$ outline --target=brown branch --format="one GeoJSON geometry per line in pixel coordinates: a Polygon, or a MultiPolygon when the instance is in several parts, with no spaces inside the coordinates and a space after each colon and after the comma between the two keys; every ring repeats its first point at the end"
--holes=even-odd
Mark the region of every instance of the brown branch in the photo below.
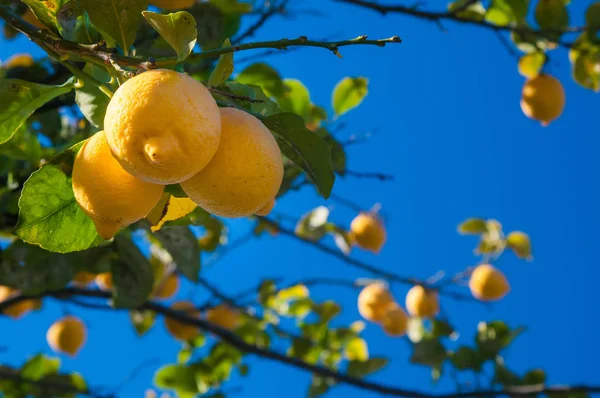
{"type": "Polygon", "coordinates": [[[282,14],[285,12],[285,8],[289,0],[283,0],[280,4],[274,5],[270,5],[266,11],[260,14],[260,16],[258,20],[250,26],[248,27],[246,31],[242,33],[233,40],[232,39],[232,44],[237,44],[242,42],[245,38],[252,37],[256,32],[259,29],[270,19],[277,14],[282,14]]]}
{"type": "Polygon", "coordinates": [[[538,30],[532,29],[526,26],[521,26],[512,24],[505,26],[496,25],[483,19],[477,20],[460,15],[460,11],[464,11],[468,7],[461,7],[454,11],[429,11],[421,10],[416,7],[412,7],[398,4],[388,5],[381,4],[370,0],[332,0],[337,2],[349,4],[357,6],[381,13],[383,15],[394,13],[406,15],[437,23],[444,21],[449,21],[466,24],[495,31],[513,32],[518,34],[534,36],[538,38],[549,40],[567,48],[575,47],[575,43],[557,40],[556,36],[562,34],[585,32],[586,27],[570,27],[563,30],[538,30]]]}
{"type": "MultiPolygon", "coordinates": [[[[203,319],[194,318],[183,312],[178,311],[154,302],[148,301],[139,307],[140,310],[150,310],[168,317],[182,323],[195,326],[218,337],[223,341],[248,354],[253,354],[259,357],[268,359],[316,374],[322,377],[332,378],[338,382],[350,385],[362,389],[392,396],[420,398],[458,398],[481,397],[520,396],[539,394],[583,392],[600,392],[600,386],[588,386],[584,385],[570,386],[552,386],[536,385],[509,387],[502,390],[489,390],[455,393],[432,394],[419,391],[394,387],[356,378],[344,373],[338,372],[319,365],[313,365],[270,349],[262,348],[246,342],[235,334],[203,319]]],[[[72,296],[78,296],[102,298],[110,297],[110,293],[97,290],[91,290],[73,287],[68,287],[57,291],[33,296],[19,295],[0,303],[0,311],[10,305],[29,299],[42,297],[46,295],[61,299],[72,296]]],[[[116,308],[113,310],[130,310],[126,308],[116,308]]]]}

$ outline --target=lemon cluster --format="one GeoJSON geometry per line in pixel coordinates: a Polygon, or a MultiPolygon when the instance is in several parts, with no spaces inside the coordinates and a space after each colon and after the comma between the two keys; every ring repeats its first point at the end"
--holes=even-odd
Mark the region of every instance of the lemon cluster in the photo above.
{"type": "Polygon", "coordinates": [[[245,217],[253,214],[266,215],[271,211],[283,178],[283,163],[280,149],[268,128],[254,116],[234,108],[219,108],[206,87],[188,75],[169,70],[153,70],[141,74],[127,81],[116,91],[107,108],[103,131],[98,132],[84,143],[75,160],[72,179],[75,198],[82,209],[94,222],[98,233],[105,239],[109,239],[121,228],[144,218],[160,201],[165,185],[179,184],[192,201],[214,215],[225,217],[245,217]]]}

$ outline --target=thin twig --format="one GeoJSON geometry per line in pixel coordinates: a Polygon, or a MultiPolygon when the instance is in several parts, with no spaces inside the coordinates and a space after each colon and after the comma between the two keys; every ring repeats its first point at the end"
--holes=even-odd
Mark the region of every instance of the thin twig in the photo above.
{"type": "Polygon", "coordinates": [[[392,175],[376,172],[359,172],[351,170],[345,170],[343,174],[344,178],[346,176],[359,178],[370,179],[377,179],[381,181],[388,181],[393,180],[396,178],[392,175]]]}
{"type": "Polygon", "coordinates": [[[261,13],[259,19],[233,40],[232,39],[232,44],[236,44],[241,43],[245,39],[254,35],[258,29],[259,29],[270,19],[277,14],[282,14],[285,12],[285,8],[289,0],[283,0],[280,4],[274,5],[269,6],[265,12],[261,13]]]}

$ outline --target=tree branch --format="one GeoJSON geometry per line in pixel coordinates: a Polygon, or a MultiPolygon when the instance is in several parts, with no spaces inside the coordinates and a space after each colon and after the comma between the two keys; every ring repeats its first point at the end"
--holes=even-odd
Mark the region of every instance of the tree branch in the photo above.
{"type": "Polygon", "coordinates": [[[583,32],[587,27],[570,27],[563,30],[537,30],[524,26],[518,26],[513,24],[505,26],[496,25],[483,19],[478,20],[459,15],[460,11],[464,11],[469,6],[471,2],[467,2],[466,6],[460,7],[456,10],[452,11],[428,11],[420,10],[416,7],[396,4],[392,5],[385,5],[369,0],[332,0],[341,3],[350,4],[375,11],[385,15],[392,13],[402,14],[438,23],[445,20],[455,22],[472,25],[490,30],[497,31],[513,32],[523,35],[528,35],[554,42],[566,48],[573,48],[576,43],[561,41],[556,39],[556,35],[558,34],[583,32]]]}
{"type": "Polygon", "coordinates": [[[244,33],[242,33],[232,41],[232,44],[236,44],[241,43],[244,39],[248,37],[252,37],[256,32],[259,29],[272,17],[277,14],[282,14],[285,12],[285,8],[289,0],[283,0],[280,4],[276,5],[273,4],[269,6],[267,10],[261,14],[258,20],[247,29],[244,33]]]}
{"type": "MultiPolygon", "coordinates": [[[[183,312],[178,311],[154,302],[147,301],[137,309],[144,310],[150,310],[168,317],[182,323],[195,326],[207,332],[213,333],[223,341],[244,352],[275,361],[325,377],[331,378],[340,383],[344,383],[362,389],[392,396],[419,398],[459,398],[482,397],[520,396],[539,394],[585,392],[600,392],[600,386],[588,386],[584,385],[570,386],[553,386],[535,385],[508,387],[502,390],[489,390],[455,393],[430,394],[419,391],[394,387],[359,379],[344,373],[338,372],[322,366],[310,364],[299,359],[291,357],[273,350],[259,347],[255,345],[247,343],[235,334],[203,319],[194,318],[183,312]]],[[[0,303],[0,312],[8,306],[29,299],[50,296],[60,299],[76,296],[104,298],[111,297],[109,292],[72,287],[68,287],[63,289],[34,296],[18,295],[0,303]]],[[[130,310],[126,308],[116,308],[113,310],[130,310]]]]}

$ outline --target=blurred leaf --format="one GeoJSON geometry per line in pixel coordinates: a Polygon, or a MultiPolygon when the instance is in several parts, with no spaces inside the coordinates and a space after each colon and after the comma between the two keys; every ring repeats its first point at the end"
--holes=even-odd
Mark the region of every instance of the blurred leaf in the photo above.
{"type": "MultiPolygon", "coordinates": [[[[564,0],[539,0],[535,10],[535,18],[536,22],[540,27],[542,29],[560,31],[569,25],[569,14],[564,0]]],[[[560,36],[557,33],[556,37],[560,36]]]]}
{"type": "Polygon", "coordinates": [[[368,79],[361,77],[346,77],[339,82],[334,89],[332,96],[332,104],[336,117],[340,116],[360,105],[364,98],[368,93],[368,79]]]}
{"type": "Polygon", "coordinates": [[[588,6],[587,11],[586,9],[585,16],[586,26],[591,29],[594,34],[600,27],[600,2],[596,1],[588,6]]]}
{"type": "Polygon", "coordinates": [[[3,117],[0,121],[0,144],[7,142],[34,111],[49,101],[72,90],[73,84],[71,79],[62,85],[54,86],[38,84],[16,79],[2,79],[0,82],[0,113],[3,117]]]}
{"type": "Polygon", "coordinates": [[[471,4],[471,0],[457,0],[457,1],[450,3],[448,7],[448,11],[454,13],[459,17],[476,21],[482,21],[484,18],[486,12],[485,8],[479,0],[471,4]],[[464,6],[468,4],[467,8],[464,6]]]}
{"type": "MultiPolygon", "coordinates": [[[[106,94],[99,89],[95,83],[89,80],[85,80],[83,87],[76,90],[75,100],[81,112],[92,125],[102,130],[104,123],[104,118],[108,104],[110,100],[106,94]]],[[[105,83],[110,82],[110,77],[106,71],[91,63],[87,63],[84,68],[84,72],[99,81],[105,83]]]]}
{"type": "Polygon", "coordinates": [[[276,103],[266,96],[266,95],[259,86],[241,84],[240,82],[228,81],[222,86],[221,90],[226,87],[227,91],[238,96],[245,97],[256,101],[251,102],[245,99],[233,99],[222,96],[218,94],[212,94],[217,98],[225,99],[224,103],[234,104],[230,106],[233,106],[249,111],[259,118],[280,114],[281,110],[276,103]]]}
{"type": "Polygon", "coordinates": [[[113,293],[113,298],[114,306],[118,308],[135,308],[145,302],[152,292],[154,281],[154,275],[152,267],[149,261],[127,235],[121,234],[115,238],[117,250],[119,254],[119,260],[111,263],[111,270],[114,284],[113,293]]]}
{"type": "Polygon", "coordinates": [[[177,265],[177,269],[192,282],[197,282],[200,269],[200,248],[194,235],[188,227],[172,227],[158,231],[155,235],[171,255],[174,261],[177,265]]]}
{"type": "Polygon", "coordinates": [[[180,365],[166,365],[159,369],[154,376],[154,383],[158,388],[170,390],[174,390],[179,394],[183,394],[190,393],[194,395],[198,394],[198,387],[196,381],[196,375],[194,370],[188,366],[180,365]]]}
{"type": "Polygon", "coordinates": [[[432,319],[432,329],[431,334],[434,338],[445,337],[451,336],[455,332],[453,327],[446,321],[441,319],[432,319]]]}
{"type": "Polygon", "coordinates": [[[155,322],[155,312],[148,310],[134,310],[130,312],[130,318],[138,336],[143,336],[151,329],[155,322]]]}
{"type": "Polygon", "coordinates": [[[447,357],[447,354],[445,349],[441,342],[437,339],[428,338],[424,338],[417,343],[413,344],[413,352],[410,358],[411,363],[424,365],[432,367],[440,365],[447,357]]]}
{"type": "Polygon", "coordinates": [[[365,340],[359,337],[353,337],[350,341],[345,348],[345,355],[347,359],[352,360],[363,362],[367,361],[369,359],[369,355],[368,346],[365,340]]]}
{"type": "Polygon", "coordinates": [[[489,323],[481,322],[478,326],[478,330],[475,341],[481,352],[485,358],[493,358],[503,349],[509,346],[515,338],[523,332],[525,328],[521,327],[512,330],[504,321],[494,321],[489,323]]]}
{"type": "Polygon", "coordinates": [[[315,398],[320,396],[326,393],[329,389],[329,388],[335,384],[334,380],[328,378],[324,378],[313,374],[310,387],[309,386],[308,397],[311,398],[315,398]]]}
{"type": "Polygon", "coordinates": [[[216,3],[211,2],[209,3],[196,3],[192,8],[188,10],[195,18],[197,23],[198,37],[198,43],[204,51],[217,48],[221,45],[226,38],[233,37],[239,28],[240,24],[240,14],[236,13],[227,13],[220,9],[216,3]]]}
{"type": "Polygon", "coordinates": [[[331,300],[328,300],[319,304],[315,304],[313,308],[314,312],[319,316],[319,323],[324,324],[328,323],[331,319],[338,315],[341,311],[341,307],[338,304],[331,300]]]}
{"type": "Polygon", "coordinates": [[[278,97],[284,94],[284,85],[280,74],[272,67],[265,63],[255,63],[246,68],[237,76],[236,81],[243,84],[260,86],[267,95],[278,97]]]}
{"type": "Polygon", "coordinates": [[[310,95],[308,90],[304,84],[298,80],[292,79],[283,79],[284,89],[283,95],[277,97],[277,101],[279,105],[284,112],[292,112],[304,118],[308,116],[311,106],[310,95]]]}
{"type": "Polygon", "coordinates": [[[530,239],[528,235],[520,231],[515,231],[508,234],[506,238],[506,243],[507,247],[511,248],[514,252],[517,257],[525,259],[532,259],[532,251],[530,239]]]}
{"type": "Polygon", "coordinates": [[[314,132],[317,134],[328,144],[330,151],[332,160],[332,164],[333,170],[341,175],[344,175],[346,170],[347,160],[346,154],[343,145],[337,140],[324,128],[319,128],[314,132]]]}
{"type": "Polygon", "coordinates": [[[125,55],[129,55],[129,50],[135,39],[138,26],[142,16],[142,12],[147,8],[148,0],[80,0],[82,5],[93,23],[100,31],[114,39],[121,47],[125,55]]]}
{"type": "Polygon", "coordinates": [[[499,26],[506,26],[515,22],[524,22],[528,9],[528,1],[518,0],[492,0],[491,4],[488,8],[485,17],[485,19],[489,22],[499,26]]]}
{"type": "Polygon", "coordinates": [[[459,370],[463,370],[470,369],[479,372],[483,364],[483,360],[480,356],[477,351],[467,346],[460,346],[458,350],[450,355],[450,360],[454,367],[459,370]]]}
{"type": "Polygon", "coordinates": [[[409,339],[412,343],[417,343],[422,340],[425,335],[427,331],[426,331],[423,319],[418,317],[409,317],[407,325],[407,335],[409,339]]]}
{"type": "Polygon", "coordinates": [[[351,360],[348,364],[347,373],[351,376],[359,378],[362,378],[378,371],[386,366],[388,362],[388,360],[384,358],[371,358],[365,361],[351,360]]]}
{"type": "Polygon", "coordinates": [[[51,358],[42,354],[38,354],[27,361],[21,369],[21,377],[30,380],[38,381],[49,375],[54,375],[58,373],[60,366],[60,360],[57,358],[51,358]]]}
{"type": "Polygon", "coordinates": [[[487,232],[487,228],[486,221],[480,218],[470,218],[459,224],[458,229],[459,233],[466,234],[474,234],[478,235],[487,232]]]}
{"type": "Polygon", "coordinates": [[[521,384],[520,378],[513,372],[509,370],[502,364],[496,363],[494,377],[494,381],[501,384],[505,386],[512,386],[521,384]]]}
{"type": "Polygon", "coordinates": [[[324,206],[319,206],[302,216],[299,220],[295,228],[295,234],[305,239],[316,241],[320,240],[327,232],[327,222],[329,214],[329,209],[324,206]]]}
{"type": "Polygon", "coordinates": [[[232,13],[243,14],[250,13],[253,9],[252,5],[248,2],[236,0],[210,0],[210,3],[216,6],[221,10],[226,13],[232,13]]]}
{"type": "Polygon", "coordinates": [[[523,378],[523,384],[526,385],[544,384],[546,381],[546,375],[543,369],[533,369],[525,374],[523,378]]]}
{"type": "Polygon", "coordinates": [[[532,78],[538,75],[544,64],[546,60],[546,55],[542,52],[533,52],[522,56],[519,61],[518,66],[519,73],[523,76],[528,78],[532,78]]]}
{"type": "Polygon", "coordinates": [[[143,10],[142,15],[146,20],[175,51],[177,55],[177,61],[180,62],[186,59],[192,51],[197,41],[197,35],[196,20],[189,12],[181,11],[165,15],[143,10]]]}
{"type": "Polygon", "coordinates": [[[294,301],[300,299],[305,298],[309,296],[309,291],[307,287],[302,284],[298,284],[285,289],[279,290],[274,297],[275,300],[282,301],[294,301]]]}
{"type": "MultiPolygon", "coordinates": [[[[216,87],[227,81],[232,74],[234,70],[234,52],[230,52],[220,56],[218,61],[208,81],[208,87],[216,87]]],[[[226,39],[222,47],[223,48],[231,47],[231,43],[229,39],[226,39]]]]}
{"type": "Polygon", "coordinates": [[[298,165],[301,166],[316,186],[320,194],[325,198],[329,197],[335,181],[335,175],[332,168],[331,157],[330,151],[328,145],[319,137],[305,127],[304,122],[299,116],[291,113],[284,113],[264,118],[263,122],[269,129],[273,131],[283,153],[298,165]]]}

